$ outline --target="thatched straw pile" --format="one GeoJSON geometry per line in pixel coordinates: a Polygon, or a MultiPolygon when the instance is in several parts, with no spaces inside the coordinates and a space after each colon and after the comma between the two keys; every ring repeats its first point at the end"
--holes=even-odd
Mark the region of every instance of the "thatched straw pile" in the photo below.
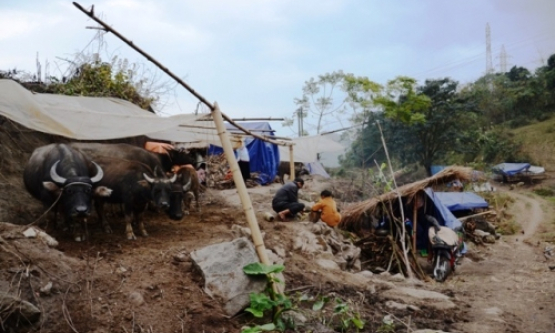
{"type": "Polygon", "coordinates": [[[428,187],[436,188],[457,179],[462,182],[472,180],[474,176],[472,168],[467,167],[451,166],[428,178],[409,184],[399,187],[398,189],[364,201],[350,205],[343,209],[342,213],[342,220],[339,226],[342,229],[355,231],[360,229],[359,225],[373,215],[380,206],[380,204],[390,204],[399,205],[393,202],[399,199],[397,193],[410,202],[417,193],[428,187]]]}

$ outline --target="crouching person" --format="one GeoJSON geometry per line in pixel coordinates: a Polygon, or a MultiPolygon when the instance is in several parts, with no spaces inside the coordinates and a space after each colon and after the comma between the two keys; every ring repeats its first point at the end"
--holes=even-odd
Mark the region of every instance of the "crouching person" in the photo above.
{"type": "Polygon", "coordinates": [[[313,222],[317,222],[320,218],[324,222],[331,227],[334,227],[340,223],[341,217],[337,209],[336,203],[333,198],[332,194],[329,190],[325,190],[321,192],[321,198],[311,209],[311,216],[310,220],[313,222]]]}
{"type": "Polygon", "coordinates": [[[282,186],[276,193],[272,201],[272,208],[278,215],[280,220],[287,223],[290,219],[295,217],[297,213],[303,212],[305,205],[302,203],[298,202],[298,190],[302,188],[304,184],[304,180],[300,178],[296,178],[293,182],[290,182],[282,186]]]}

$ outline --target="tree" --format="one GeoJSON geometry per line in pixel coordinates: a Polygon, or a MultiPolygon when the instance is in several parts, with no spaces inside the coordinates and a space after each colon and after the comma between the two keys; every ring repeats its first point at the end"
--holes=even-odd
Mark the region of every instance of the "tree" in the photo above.
{"type": "MultiPolygon", "coordinates": [[[[466,123],[469,115],[472,119],[472,104],[458,96],[456,92],[457,82],[446,78],[439,80],[427,80],[424,86],[410,89],[406,85],[393,83],[392,87],[401,87],[397,94],[389,94],[382,100],[378,100],[378,105],[385,105],[383,112],[371,115],[368,119],[369,123],[377,120],[382,121],[382,127],[391,155],[406,165],[416,162],[425,167],[429,174],[432,163],[442,162],[449,152],[456,151],[461,146],[464,132],[460,131],[461,125],[466,123]],[[411,92],[404,96],[402,92],[411,92]]],[[[353,146],[356,147],[364,142],[372,144],[374,148],[378,147],[378,132],[374,126],[368,126],[361,134],[353,146]]],[[[365,155],[359,158],[367,159],[371,148],[365,150],[365,155]]],[[[411,81],[403,79],[404,84],[411,81]]]]}
{"type": "Polygon", "coordinates": [[[409,125],[423,122],[425,117],[424,112],[430,105],[430,99],[424,94],[417,94],[415,90],[416,84],[416,80],[408,77],[400,76],[393,80],[389,81],[383,94],[374,98],[374,105],[378,105],[382,107],[386,117],[409,125]]]}
{"type": "Polygon", "coordinates": [[[346,98],[345,93],[342,89],[343,81],[345,74],[341,71],[337,71],[318,76],[316,81],[313,77],[304,83],[303,90],[303,94],[301,98],[295,98],[294,101],[297,107],[292,116],[284,121],[283,125],[290,127],[297,121],[298,128],[296,132],[299,136],[306,135],[312,130],[318,134],[324,129],[324,119],[328,119],[325,123],[335,125],[341,122],[341,115],[345,113],[346,98]],[[335,117],[334,121],[330,121],[329,117],[335,117]]]}

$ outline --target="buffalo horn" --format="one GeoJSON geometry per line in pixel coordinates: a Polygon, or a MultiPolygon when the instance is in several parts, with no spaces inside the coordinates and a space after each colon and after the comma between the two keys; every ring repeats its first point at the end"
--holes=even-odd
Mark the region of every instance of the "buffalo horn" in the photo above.
{"type": "Polygon", "coordinates": [[[150,183],[154,183],[155,179],[153,178],[152,178],[145,173],[143,173],[144,178],[150,183]]]}
{"type": "Polygon", "coordinates": [[[102,168],[97,164],[98,163],[92,162],[96,167],[97,172],[95,176],[91,178],[91,182],[94,183],[99,182],[103,177],[103,172],[102,168]]]}
{"type": "Polygon", "coordinates": [[[183,187],[182,187],[184,192],[186,192],[190,190],[191,186],[191,178],[189,178],[189,182],[188,180],[187,184],[183,185],[183,187]]]}
{"type": "Polygon", "coordinates": [[[52,166],[50,170],[50,175],[53,181],[60,184],[64,184],[65,183],[67,179],[62,177],[58,175],[56,170],[57,166],[60,161],[61,160],[57,160],[52,166]]]}
{"type": "Polygon", "coordinates": [[[172,183],[176,181],[175,180],[177,179],[177,173],[172,174],[174,175],[168,180],[172,183]]]}

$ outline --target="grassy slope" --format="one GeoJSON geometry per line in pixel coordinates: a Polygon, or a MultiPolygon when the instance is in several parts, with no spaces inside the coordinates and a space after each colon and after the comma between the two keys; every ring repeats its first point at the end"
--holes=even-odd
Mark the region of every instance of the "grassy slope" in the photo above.
{"type": "Polygon", "coordinates": [[[543,166],[548,171],[555,171],[555,117],[545,121],[518,128],[513,131],[517,140],[523,143],[523,150],[527,155],[531,157],[531,162],[537,165],[543,166]]]}

